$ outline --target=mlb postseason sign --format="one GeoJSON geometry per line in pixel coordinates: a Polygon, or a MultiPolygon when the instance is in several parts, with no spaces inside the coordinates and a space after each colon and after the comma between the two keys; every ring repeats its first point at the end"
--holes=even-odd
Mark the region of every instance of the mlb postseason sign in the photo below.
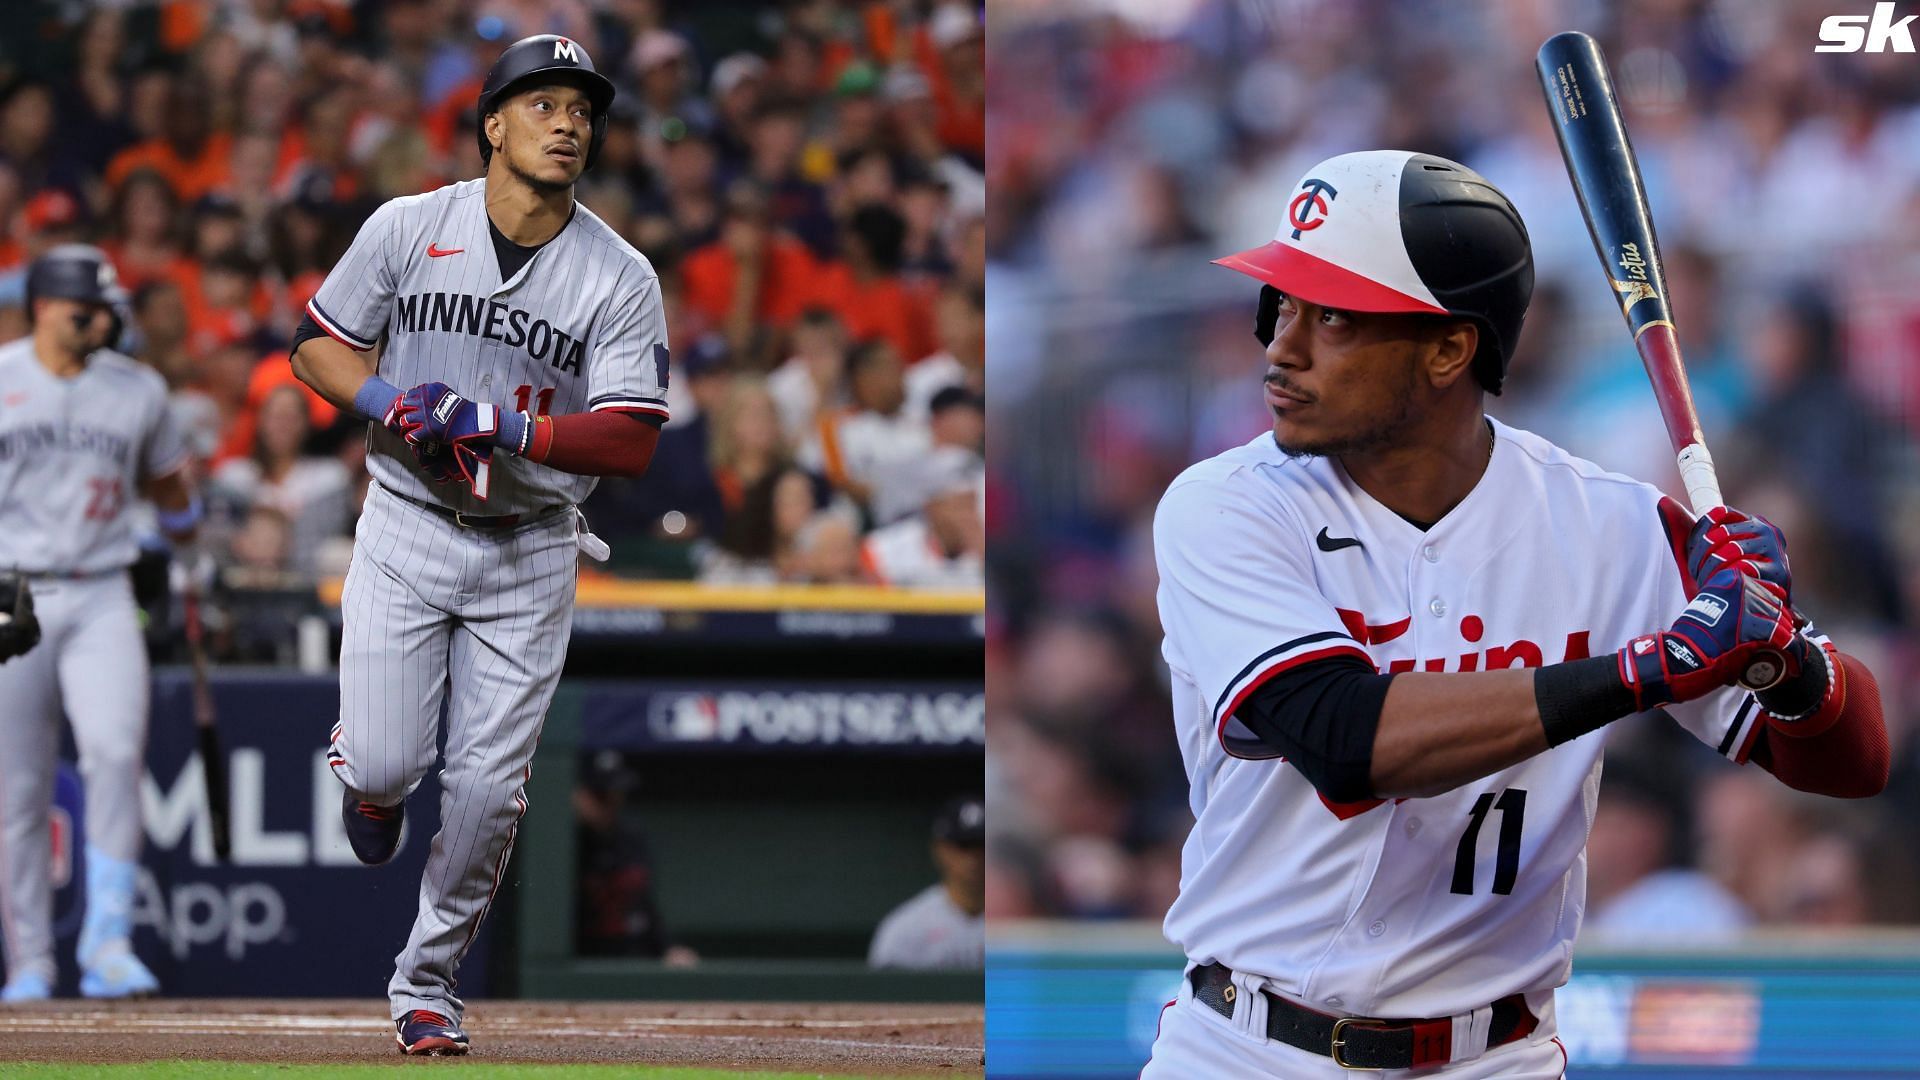
{"type": "Polygon", "coordinates": [[[773,749],[889,751],[907,753],[980,752],[985,742],[984,691],[981,682],[834,683],[709,683],[593,683],[583,694],[582,749],[608,748],[713,751],[773,749]]]}

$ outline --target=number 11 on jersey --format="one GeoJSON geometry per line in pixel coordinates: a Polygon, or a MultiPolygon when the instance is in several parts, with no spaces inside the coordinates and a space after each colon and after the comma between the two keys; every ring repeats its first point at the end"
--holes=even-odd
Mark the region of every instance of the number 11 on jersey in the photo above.
{"type": "Polygon", "coordinates": [[[1459,842],[1451,888],[1453,894],[1470,895],[1474,892],[1475,865],[1481,828],[1490,811],[1497,808],[1501,813],[1496,866],[1491,892],[1498,895],[1511,895],[1517,874],[1526,798],[1525,789],[1509,788],[1499,793],[1485,792],[1479,796],[1470,812],[1469,822],[1459,842]]]}
{"type": "MultiPolygon", "coordinates": [[[[536,400],[532,386],[528,384],[522,384],[515,391],[515,412],[530,413],[529,405],[536,400]]],[[[542,416],[549,415],[551,403],[555,393],[555,388],[547,387],[539,390],[537,396],[537,409],[531,411],[532,415],[542,416]]]]}

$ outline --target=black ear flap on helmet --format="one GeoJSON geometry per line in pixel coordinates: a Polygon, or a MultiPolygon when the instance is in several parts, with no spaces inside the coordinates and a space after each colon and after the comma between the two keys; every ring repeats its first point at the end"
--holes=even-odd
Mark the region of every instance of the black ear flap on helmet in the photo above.
{"type": "Polygon", "coordinates": [[[1280,303],[1282,296],[1279,290],[1270,285],[1262,285],[1256,316],[1255,336],[1263,348],[1270,346],[1275,336],[1280,303]]]}

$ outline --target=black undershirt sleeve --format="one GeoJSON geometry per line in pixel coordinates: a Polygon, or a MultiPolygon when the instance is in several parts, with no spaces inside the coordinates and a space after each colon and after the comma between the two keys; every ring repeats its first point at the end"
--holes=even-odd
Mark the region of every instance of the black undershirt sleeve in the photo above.
{"type": "Polygon", "coordinates": [[[1235,714],[1262,742],[1281,752],[1330,802],[1354,802],[1372,798],[1371,764],[1374,741],[1392,675],[1377,673],[1372,666],[1354,657],[1337,656],[1300,665],[1267,680],[1240,704],[1235,714]]]}
{"type": "Polygon", "coordinates": [[[317,324],[310,313],[304,315],[302,321],[295,330],[289,352],[290,357],[307,340],[329,336],[317,324]]]}

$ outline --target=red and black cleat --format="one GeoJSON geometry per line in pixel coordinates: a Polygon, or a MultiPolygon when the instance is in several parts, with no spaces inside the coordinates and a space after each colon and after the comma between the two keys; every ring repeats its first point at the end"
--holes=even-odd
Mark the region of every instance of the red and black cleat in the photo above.
{"type": "Polygon", "coordinates": [[[352,793],[344,794],[343,820],[347,837],[356,857],[366,865],[382,864],[393,856],[399,845],[404,817],[404,802],[387,808],[354,799],[352,793]]]}
{"type": "Polygon", "coordinates": [[[469,1048],[467,1035],[444,1015],[426,1010],[412,1010],[396,1022],[396,1039],[402,1052],[407,1055],[426,1056],[449,1056],[466,1054],[469,1048]]]}

